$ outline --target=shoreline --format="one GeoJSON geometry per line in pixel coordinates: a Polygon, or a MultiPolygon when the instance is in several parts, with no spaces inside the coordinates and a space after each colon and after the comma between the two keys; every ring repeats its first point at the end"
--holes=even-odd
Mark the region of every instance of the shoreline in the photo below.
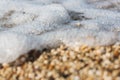
{"type": "MultiPolygon", "coordinates": [[[[63,45],[55,49],[50,49],[52,50],[45,51],[39,54],[39,58],[37,53],[36,59],[33,60],[35,61],[31,61],[29,60],[22,64],[17,66],[14,66],[15,64],[11,66],[7,64],[3,64],[3,68],[0,69],[0,80],[39,80],[114,80],[119,80],[120,78],[120,56],[120,44],[115,44],[115,45],[103,47],[91,47],[83,46],[79,48],[79,51],[75,51],[70,49],[63,45]]],[[[21,59],[25,60],[25,57],[21,58],[21,59]]],[[[32,54],[31,52],[30,54],[32,54]]],[[[33,58],[33,55],[32,56],[33,58]]]]}

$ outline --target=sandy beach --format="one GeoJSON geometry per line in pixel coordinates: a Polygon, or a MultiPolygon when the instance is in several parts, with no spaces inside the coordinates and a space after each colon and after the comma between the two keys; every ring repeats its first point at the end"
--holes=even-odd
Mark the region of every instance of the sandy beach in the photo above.
{"type": "Polygon", "coordinates": [[[0,80],[120,80],[120,0],[1,0],[0,3],[0,80]]]}
{"type": "Polygon", "coordinates": [[[41,54],[41,52],[33,51],[28,54],[30,55],[22,56],[14,62],[9,64],[5,64],[1,65],[0,74],[0,80],[119,80],[120,78],[120,44],[117,43],[117,44],[105,47],[106,46],[98,47],[88,47],[84,45],[79,48],[78,47],[75,51],[68,48],[63,45],[55,49],[48,50],[44,50],[41,54]]]}

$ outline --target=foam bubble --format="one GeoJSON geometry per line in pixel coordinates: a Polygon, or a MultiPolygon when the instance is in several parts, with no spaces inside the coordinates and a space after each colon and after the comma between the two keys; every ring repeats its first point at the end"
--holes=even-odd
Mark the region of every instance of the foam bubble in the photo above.
{"type": "Polygon", "coordinates": [[[36,50],[42,50],[45,48],[51,48],[59,46],[60,44],[64,44],[69,47],[73,49],[76,47],[80,47],[81,45],[96,46],[105,46],[113,44],[120,41],[120,15],[118,7],[119,9],[119,1],[115,0],[104,0],[106,1],[100,0],[49,0],[20,0],[22,1],[16,0],[1,0],[0,5],[0,63],[5,63],[14,61],[17,58],[21,55],[25,54],[31,50],[35,49],[36,50]],[[110,7],[113,6],[114,4],[114,7],[110,7]]]}

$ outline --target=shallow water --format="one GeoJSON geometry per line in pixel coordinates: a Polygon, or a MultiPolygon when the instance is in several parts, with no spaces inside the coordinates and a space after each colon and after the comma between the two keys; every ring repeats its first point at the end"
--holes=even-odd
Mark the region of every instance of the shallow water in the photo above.
{"type": "Polygon", "coordinates": [[[50,48],[59,46],[60,44],[64,44],[69,47],[74,49],[76,47],[80,47],[81,45],[96,46],[104,46],[113,44],[120,41],[120,5],[120,1],[118,0],[1,0],[0,5],[0,63],[5,63],[13,61],[21,55],[26,53],[33,49],[40,50],[44,49],[45,48],[50,48]]]}

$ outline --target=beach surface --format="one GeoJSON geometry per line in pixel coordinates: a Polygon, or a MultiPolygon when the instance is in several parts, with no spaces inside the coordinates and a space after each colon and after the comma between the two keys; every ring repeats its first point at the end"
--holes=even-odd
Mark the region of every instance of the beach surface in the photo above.
{"type": "Polygon", "coordinates": [[[0,62],[1,66],[0,71],[0,80],[120,80],[120,0],[1,0],[0,3],[0,62]]]}

